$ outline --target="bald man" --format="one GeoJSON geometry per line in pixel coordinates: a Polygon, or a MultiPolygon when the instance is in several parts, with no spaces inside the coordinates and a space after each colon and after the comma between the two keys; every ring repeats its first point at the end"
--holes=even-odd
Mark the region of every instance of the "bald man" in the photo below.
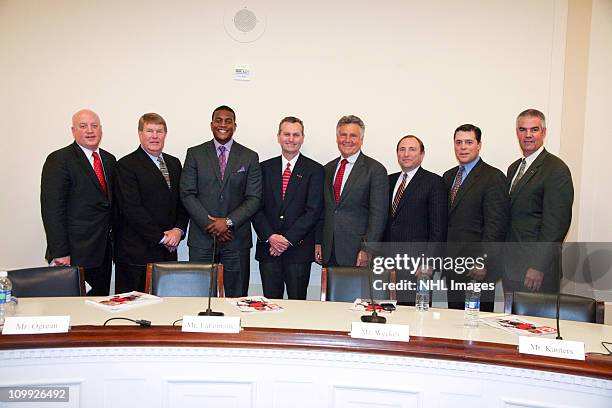
{"type": "Polygon", "coordinates": [[[92,288],[88,294],[93,296],[108,295],[110,286],[112,254],[111,247],[111,233],[112,175],[116,161],[113,155],[99,148],[102,137],[102,128],[98,114],[85,108],[73,114],[71,131],[75,142],[50,154],[43,167],[41,181],[41,212],[47,240],[46,260],[53,266],[76,265],[84,268],[86,281],[92,288]]]}

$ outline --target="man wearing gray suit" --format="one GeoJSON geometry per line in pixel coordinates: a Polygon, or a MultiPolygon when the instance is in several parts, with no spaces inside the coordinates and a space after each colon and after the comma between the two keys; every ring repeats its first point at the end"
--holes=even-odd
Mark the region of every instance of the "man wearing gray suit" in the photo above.
{"type": "Polygon", "coordinates": [[[236,128],[235,113],[229,106],[220,106],[213,111],[211,126],[214,139],[188,149],[181,178],[180,192],[183,203],[190,216],[190,225],[188,241],[190,261],[210,262],[213,255],[213,244],[216,239],[216,255],[224,267],[224,284],[225,292],[228,297],[247,296],[250,272],[250,250],[252,244],[250,219],[260,207],[262,194],[261,176],[258,155],[254,152],[233,140],[233,135],[236,128]]]}
{"type": "Polygon", "coordinates": [[[570,170],[562,160],[545,149],[546,125],[544,113],[534,109],[529,109],[520,113],[516,120],[516,134],[523,156],[510,165],[507,172],[507,187],[510,194],[510,223],[506,238],[506,269],[503,283],[505,292],[526,291],[555,293],[559,287],[558,269],[560,261],[559,251],[571,224],[574,191],[570,170]]]}
{"type": "Polygon", "coordinates": [[[357,116],[350,115],[342,117],[338,122],[336,129],[336,140],[341,156],[333,160],[325,165],[324,206],[324,216],[317,231],[317,244],[315,248],[316,261],[330,266],[368,266],[369,256],[365,249],[367,244],[381,242],[386,224],[388,208],[388,178],[386,169],[382,164],[361,152],[365,130],[364,122],[357,116]]]}

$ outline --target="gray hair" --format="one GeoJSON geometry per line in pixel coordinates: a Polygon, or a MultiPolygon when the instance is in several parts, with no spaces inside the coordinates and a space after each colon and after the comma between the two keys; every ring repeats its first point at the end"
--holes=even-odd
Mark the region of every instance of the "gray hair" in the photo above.
{"type": "Polygon", "coordinates": [[[518,129],[518,123],[521,118],[526,117],[535,117],[540,119],[542,128],[546,128],[546,121],[545,116],[541,111],[534,109],[527,109],[522,112],[517,116],[516,121],[516,126],[518,129]]]}
{"type": "Polygon", "coordinates": [[[351,124],[356,124],[360,127],[362,135],[362,139],[365,135],[365,125],[363,121],[358,117],[354,115],[346,115],[342,117],[341,117],[338,122],[336,128],[337,131],[341,126],[351,124]]]}

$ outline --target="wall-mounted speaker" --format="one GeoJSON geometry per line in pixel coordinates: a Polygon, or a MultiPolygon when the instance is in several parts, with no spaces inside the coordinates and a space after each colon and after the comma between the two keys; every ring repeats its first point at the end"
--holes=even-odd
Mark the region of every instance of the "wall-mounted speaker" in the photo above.
{"type": "Polygon", "coordinates": [[[244,2],[239,5],[235,5],[227,7],[224,17],[224,26],[227,33],[231,38],[239,42],[245,43],[254,42],[262,36],[265,30],[266,24],[266,19],[265,14],[259,6],[253,7],[244,2]]]}

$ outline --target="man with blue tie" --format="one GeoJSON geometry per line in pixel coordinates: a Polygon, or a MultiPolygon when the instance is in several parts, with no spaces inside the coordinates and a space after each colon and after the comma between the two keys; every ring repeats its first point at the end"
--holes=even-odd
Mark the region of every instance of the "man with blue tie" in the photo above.
{"type": "Polygon", "coordinates": [[[251,225],[250,220],[260,207],[262,194],[261,175],[257,153],[233,140],[233,136],[237,127],[234,110],[225,105],[215,108],[210,126],[214,139],[188,149],[180,184],[180,192],[183,203],[190,216],[190,230],[188,240],[190,261],[211,262],[214,254],[224,266],[224,284],[225,292],[228,297],[238,297],[247,295],[248,291],[250,271],[250,250],[252,246],[251,225]]]}
{"type": "Polygon", "coordinates": [[[253,224],[258,237],[256,255],[259,265],[264,294],[268,298],[282,298],[286,287],[288,299],[306,299],[311,266],[314,260],[315,228],[323,208],[323,166],[300,153],[300,149],[304,141],[304,126],[302,121],[295,117],[286,117],[280,121],[277,137],[282,154],[261,163],[263,186],[263,204],[253,219],[253,224]]]}
{"type": "MultiPolygon", "coordinates": [[[[478,127],[471,124],[463,124],[454,131],[454,151],[459,165],[445,172],[443,176],[448,192],[448,227],[447,236],[449,256],[457,260],[468,257],[474,259],[481,257],[485,259],[483,267],[475,266],[465,270],[459,268],[445,271],[447,286],[448,308],[464,309],[465,291],[460,289],[452,290],[455,283],[464,284],[472,281],[493,284],[501,277],[502,267],[499,263],[501,252],[501,243],[505,238],[509,213],[509,201],[504,173],[484,162],[480,156],[482,131],[478,127]]],[[[493,311],[495,290],[486,290],[482,292],[481,307],[482,311],[493,311]]]]}

